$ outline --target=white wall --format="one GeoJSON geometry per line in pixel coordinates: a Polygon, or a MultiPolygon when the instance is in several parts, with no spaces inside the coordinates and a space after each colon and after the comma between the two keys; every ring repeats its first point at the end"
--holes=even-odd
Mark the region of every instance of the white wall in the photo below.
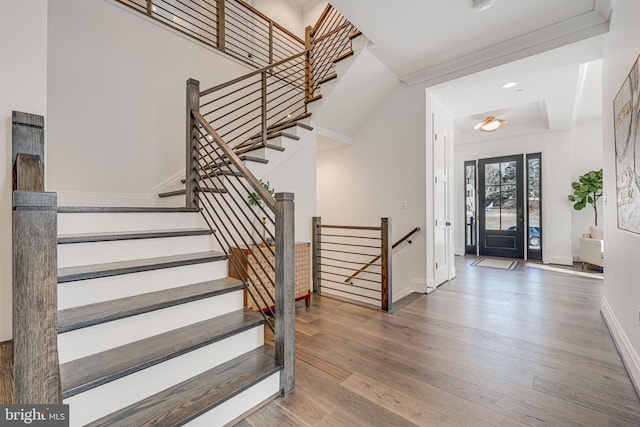
{"type": "Polygon", "coordinates": [[[284,0],[275,1],[273,0],[253,0],[248,2],[248,3],[253,5],[254,7],[291,32],[304,40],[305,34],[302,18],[302,12],[299,8],[284,0]]]}
{"type": "Polygon", "coordinates": [[[413,244],[400,246],[393,252],[393,301],[413,291],[425,292],[427,283],[426,250],[427,245],[425,237],[429,232],[426,226],[426,187],[425,160],[428,155],[426,151],[425,100],[424,88],[410,87],[399,84],[355,137],[352,145],[317,152],[318,214],[324,223],[355,225],[378,225],[381,217],[392,217],[393,242],[415,227],[420,227],[422,231],[414,237],[413,244]],[[407,209],[401,209],[401,200],[407,200],[407,209]]]}
{"type": "Polygon", "coordinates": [[[48,172],[49,188],[59,192],[60,204],[154,204],[158,201],[151,189],[184,170],[185,120],[185,81],[191,77],[200,80],[202,89],[227,81],[250,71],[248,67],[215,50],[204,46],[111,1],[55,0],[49,6],[48,117],[50,150],[48,172]],[[68,19],[79,15],[83,19],[68,19]]]}
{"type": "MultiPolygon", "coordinates": [[[[567,160],[571,158],[572,138],[571,130],[516,137],[498,138],[480,142],[455,145],[455,177],[463,177],[464,161],[508,155],[542,152],[542,202],[543,216],[542,220],[543,234],[543,259],[544,263],[572,264],[572,205],[566,198],[571,191],[572,169],[567,166],[567,160]]],[[[464,254],[464,190],[462,178],[456,181],[455,203],[456,209],[456,253],[464,254]]]]}
{"type": "Polygon", "coordinates": [[[328,2],[324,0],[317,0],[306,5],[303,10],[302,19],[303,24],[305,28],[308,26],[314,26],[325,8],[327,6],[328,2]]]}
{"type": "MultiPolygon", "coordinates": [[[[602,141],[602,122],[598,122],[589,124],[579,125],[571,130],[570,141],[571,139],[571,182],[578,180],[578,177],[589,171],[602,169],[603,165],[603,161],[602,152],[603,148],[602,141]]],[[[593,209],[590,205],[580,211],[572,210],[572,254],[574,261],[579,261],[579,241],[582,235],[589,232],[589,226],[594,225],[594,213],[593,209]]],[[[601,199],[598,203],[598,224],[602,226],[604,213],[601,199]]],[[[572,190],[570,186],[567,189],[567,195],[571,194],[572,190]]]]}
{"type": "Polygon", "coordinates": [[[295,235],[296,241],[302,241],[311,242],[311,229],[312,217],[316,215],[316,138],[315,132],[302,131],[300,140],[294,143],[298,146],[294,149],[286,149],[291,153],[284,161],[260,178],[265,182],[269,181],[270,185],[277,192],[295,192],[295,235]]]}
{"type": "Polygon", "coordinates": [[[12,173],[11,122],[12,110],[27,112],[45,116],[45,128],[48,124],[47,109],[47,81],[46,77],[47,45],[46,41],[47,29],[47,0],[39,0],[23,1],[16,0],[2,3],[2,11],[4,18],[0,30],[0,55],[2,62],[0,70],[0,132],[3,148],[0,152],[0,233],[1,237],[0,242],[0,342],[12,339],[12,241],[10,237],[12,232],[12,173]]]}
{"type": "Polygon", "coordinates": [[[636,0],[617,0],[614,4],[609,33],[603,60],[603,128],[604,163],[604,184],[607,201],[605,205],[604,226],[605,244],[604,269],[605,273],[603,305],[602,309],[634,382],[636,386],[640,385],[640,359],[638,355],[640,348],[640,323],[639,319],[640,293],[640,264],[637,257],[640,252],[640,235],[617,229],[616,198],[615,155],[613,117],[613,100],[640,52],[640,27],[637,23],[640,19],[640,3],[636,0]]]}

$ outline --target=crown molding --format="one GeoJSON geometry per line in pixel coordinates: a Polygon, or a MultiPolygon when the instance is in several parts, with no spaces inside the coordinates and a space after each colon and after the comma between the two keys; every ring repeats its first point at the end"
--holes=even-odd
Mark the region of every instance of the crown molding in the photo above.
{"type": "Polygon", "coordinates": [[[401,80],[411,86],[421,84],[428,87],[521,59],[553,49],[603,34],[609,32],[609,20],[595,10],[591,11],[560,22],[490,46],[467,55],[426,68],[419,71],[401,76],[401,80]]]}

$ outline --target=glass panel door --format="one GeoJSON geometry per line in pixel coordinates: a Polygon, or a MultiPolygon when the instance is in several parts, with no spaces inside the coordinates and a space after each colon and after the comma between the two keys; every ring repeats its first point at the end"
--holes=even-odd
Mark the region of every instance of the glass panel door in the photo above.
{"type": "Polygon", "coordinates": [[[523,155],[478,160],[478,201],[479,237],[478,242],[480,255],[524,258],[523,234],[524,229],[523,188],[523,155]]]}
{"type": "Polygon", "coordinates": [[[476,255],[477,251],[476,241],[477,243],[477,230],[476,207],[476,160],[464,162],[465,176],[465,253],[476,255]]]}

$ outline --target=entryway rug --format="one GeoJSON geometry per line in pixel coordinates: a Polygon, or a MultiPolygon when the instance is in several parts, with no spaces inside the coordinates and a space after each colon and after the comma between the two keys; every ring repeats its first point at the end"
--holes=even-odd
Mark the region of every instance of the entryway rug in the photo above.
{"type": "Polygon", "coordinates": [[[470,265],[475,266],[493,268],[509,270],[514,270],[518,264],[518,260],[501,260],[493,259],[479,258],[470,265]]]}

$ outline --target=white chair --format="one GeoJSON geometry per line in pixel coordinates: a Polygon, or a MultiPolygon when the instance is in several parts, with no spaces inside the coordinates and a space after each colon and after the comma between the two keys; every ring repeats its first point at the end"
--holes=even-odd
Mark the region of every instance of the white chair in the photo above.
{"type": "Polygon", "coordinates": [[[603,231],[601,228],[592,226],[589,233],[583,235],[580,241],[579,250],[580,261],[582,262],[582,267],[584,270],[585,264],[591,264],[602,268],[604,265],[603,261],[604,251],[603,231]]]}

